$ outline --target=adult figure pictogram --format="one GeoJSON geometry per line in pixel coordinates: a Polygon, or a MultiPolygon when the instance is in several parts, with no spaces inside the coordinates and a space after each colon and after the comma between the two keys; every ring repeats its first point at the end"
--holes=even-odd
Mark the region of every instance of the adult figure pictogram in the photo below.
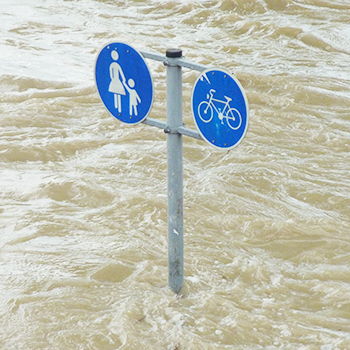
{"type": "Polygon", "coordinates": [[[119,110],[117,111],[121,114],[122,110],[121,96],[127,95],[126,94],[124,86],[126,82],[125,76],[121,67],[117,62],[119,58],[119,53],[115,50],[111,51],[111,56],[114,61],[115,62],[112,62],[109,68],[111,81],[109,85],[109,89],[108,91],[113,93],[114,95],[114,102],[115,108],[119,110]]]}

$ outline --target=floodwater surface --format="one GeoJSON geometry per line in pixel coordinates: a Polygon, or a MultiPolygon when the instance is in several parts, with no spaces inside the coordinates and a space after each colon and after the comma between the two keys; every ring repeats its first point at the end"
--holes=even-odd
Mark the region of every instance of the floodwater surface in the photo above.
{"type": "MultiPolygon", "coordinates": [[[[0,10],[0,292],[0,349],[39,349],[160,350],[273,349],[331,350],[350,349],[350,69],[350,5],[347,0],[215,0],[181,1],[45,0],[4,0],[0,10]],[[131,126],[120,123],[103,107],[94,82],[95,61],[101,48],[111,41],[125,42],[137,49],[164,54],[167,48],[181,48],[186,59],[212,67],[222,67],[235,75],[245,89],[249,103],[249,129],[242,143],[228,152],[218,151],[203,141],[184,136],[185,285],[181,295],[176,295],[168,287],[167,248],[167,179],[166,136],[163,131],[143,124],[131,126]]],[[[166,110],[165,68],[162,63],[147,59],[154,82],[154,102],[150,117],[165,120],[166,110]]],[[[199,72],[183,68],[183,110],[186,126],[195,129],[190,106],[192,88],[199,72]]]]}

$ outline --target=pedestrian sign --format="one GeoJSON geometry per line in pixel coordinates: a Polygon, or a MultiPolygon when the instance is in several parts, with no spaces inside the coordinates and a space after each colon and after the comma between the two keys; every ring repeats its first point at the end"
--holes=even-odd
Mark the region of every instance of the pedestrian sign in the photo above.
{"type": "Polygon", "coordinates": [[[95,71],[95,76],[97,88],[102,101],[110,113],[116,118],[124,123],[133,124],[139,123],[146,119],[151,109],[153,101],[153,83],[151,75],[147,65],[144,59],[140,53],[129,45],[122,43],[110,43],[103,48],[99,54],[96,62],[95,71]]]}
{"type": "Polygon", "coordinates": [[[215,69],[205,69],[196,80],[192,93],[191,103],[192,111],[196,126],[202,136],[208,143],[217,148],[227,150],[237,146],[242,140],[246,133],[248,125],[248,103],[246,95],[239,81],[233,75],[222,69],[219,68],[215,69]]]}

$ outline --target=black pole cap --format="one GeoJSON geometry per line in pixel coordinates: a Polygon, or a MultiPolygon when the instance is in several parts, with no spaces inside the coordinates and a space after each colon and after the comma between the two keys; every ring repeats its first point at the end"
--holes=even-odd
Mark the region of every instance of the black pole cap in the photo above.
{"type": "Polygon", "coordinates": [[[182,57],[182,50],[180,49],[167,49],[166,52],[166,57],[173,58],[177,58],[182,57]]]}

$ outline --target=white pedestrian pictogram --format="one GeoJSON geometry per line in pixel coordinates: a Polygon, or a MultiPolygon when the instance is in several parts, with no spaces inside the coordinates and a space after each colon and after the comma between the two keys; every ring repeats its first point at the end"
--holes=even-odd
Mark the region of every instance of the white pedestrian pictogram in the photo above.
{"type": "Polygon", "coordinates": [[[119,113],[123,112],[122,111],[122,103],[121,96],[126,96],[126,89],[129,94],[129,114],[131,117],[134,111],[135,116],[138,116],[137,105],[142,102],[135,88],[135,82],[131,77],[127,82],[123,71],[121,66],[117,62],[119,58],[119,53],[114,49],[111,54],[113,61],[110,65],[109,69],[111,82],[110,82],[108,91],[114,94],[114,104],[119,113]]]}
{"type": "Polygon", "coordinates": [[[108,91],[113,93],[114,95],[114,100],[115,108],[119,110],[117,111],[120,113],[122,112],[121,95],[125,96],[126,94],[124,86],[126,81],[123,71],[121,67],[117,62],[119,58],[119,55],[117,51],[113,50],[111,54],[112,59],[115,61],[111,63],[111,64],[109,68],[111,81],[109,86],[109,90],[108,91]]]}

